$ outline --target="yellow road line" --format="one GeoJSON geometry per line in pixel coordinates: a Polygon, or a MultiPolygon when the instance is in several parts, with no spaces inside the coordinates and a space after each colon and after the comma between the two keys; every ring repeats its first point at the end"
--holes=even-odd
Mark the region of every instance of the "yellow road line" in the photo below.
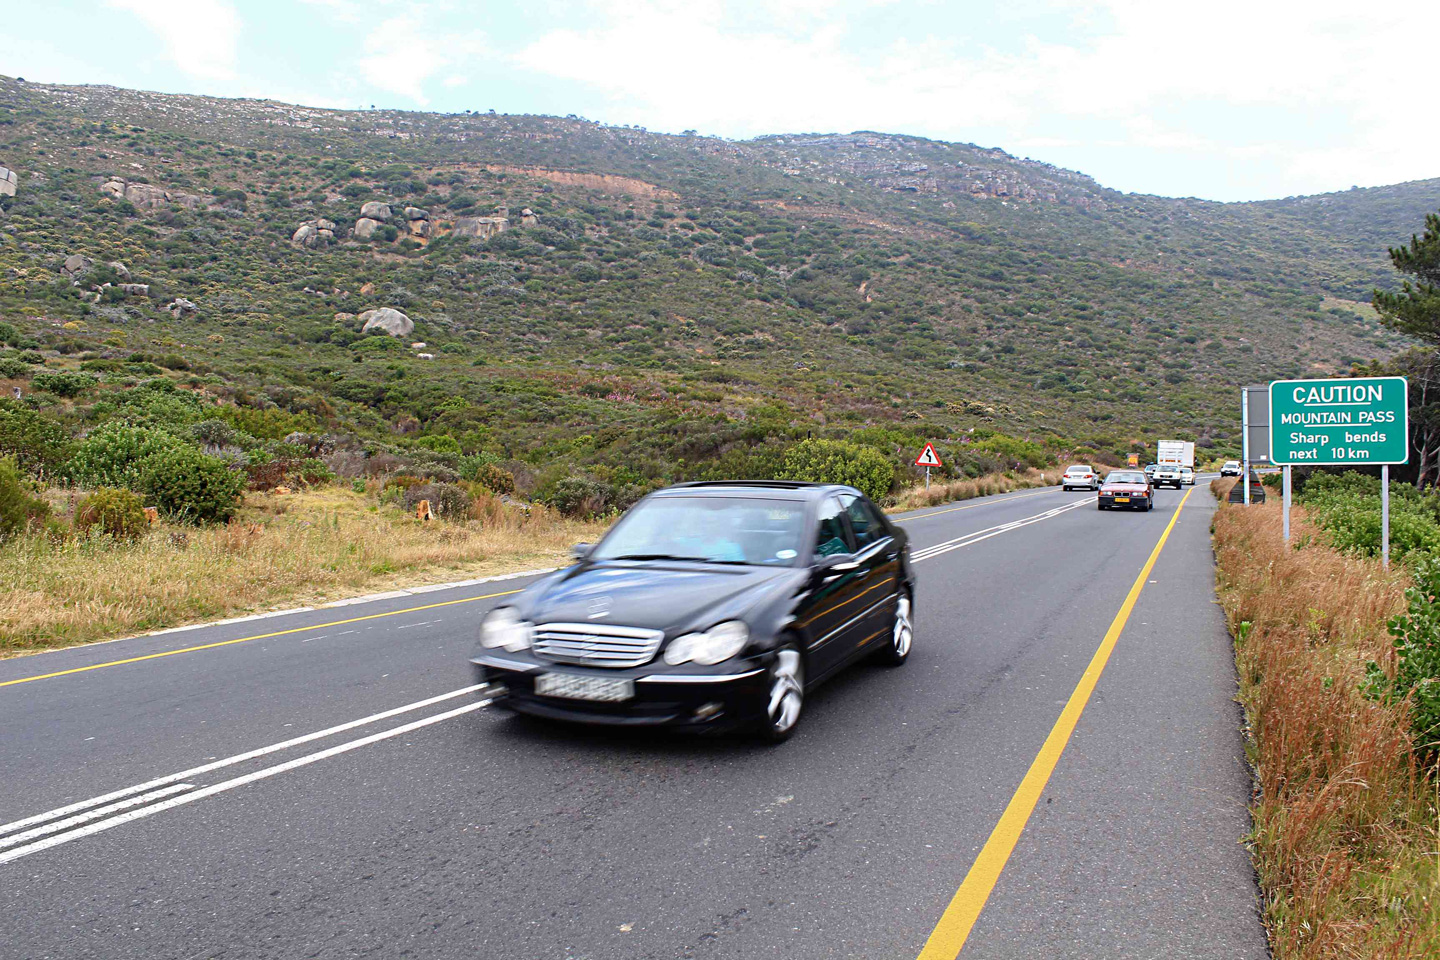
{"type": "Polygon", "coordinates": [[[1024,494],[1019,496],[1009,497],[1003,500],[987,500],[981,503],[968,504],[964,506],[954,507],[929,513],[899,518],[892,518],[894,522],[904,522],[917,519],[922,519],[958,511],[972,509],[994,504],[1008,502],[1060,491],[1047,489],[1037,492],[1024,494]]]}
{"type": "Polygon", "coordinates": [[[368,615],[234,639],[95,664],[0,682],[0,687],[4,687],[94,670],[222,647],[262,639],[271,638],[365,621],[511,595],[521,591],[517,589],[485,595],[435,603],[388,612],[368,615]]]}
{"type": "Polygon", "coordinates": [[[1001,817],[921,951],[918,960],[956,960],[1015,847],[1064,750],[1130,616],[1154,566],[1192,490],[1185,494],[1122,604],[1091,661],[1001,817]]]}

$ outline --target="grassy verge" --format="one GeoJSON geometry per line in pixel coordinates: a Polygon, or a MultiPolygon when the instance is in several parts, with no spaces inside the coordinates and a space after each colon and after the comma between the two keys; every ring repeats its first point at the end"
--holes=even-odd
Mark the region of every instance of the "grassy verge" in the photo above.
{"type": "Polygon", "coordinates": [[[269,609],[418,584],[507,572],[560,563],[572,543],[597,539],[604,525],[567,520],[538,506],[528,516],[490,500],[477,502],[470,520],[422,523],[397,509],[378,505],[373,497],[336,487],[285,495],[251,493],[239,519],[226,526],[199,528],[162,525],[132,545],[108,540],[22,538],[0,549],[0,656],[84,642],[269,609]]]}
{"type": "Polygon", "coordinates": [[[1231,480],[1212,485],[1223,501],[1213,523],[1220,596],[1235,640],[1240,692],[1253,738],[1251,748],[1256,777],[1251,846],[1260,878],[1273,952],[1278,959],[1440,957],[1440,865],[1437,861],[1437,785],[1415,761],[1407,704],[1374,701],[1362,694],[1367,662],[1375,661],[1393,675],[1395,656],[1385,622],[1404,610],[1409,576],[1401,566],[1385,572],[1375,560],[1338,553],[1298,507],[1291,518],[1295,549],[1282,545],[1279,504],[1245,507],[1224,504],[1231,480]]]}
{"type": "Polygon", "coordinates": [[[1036,471],[1028,470],[1022,473],[992,474],[976,478],[943,482],[933,482],[928,490],[922,485],[910,488],[901,492],[896,499],[895,511],[905,511],[1029,488],[1056,485],[1063,470],[1036,471]]]}

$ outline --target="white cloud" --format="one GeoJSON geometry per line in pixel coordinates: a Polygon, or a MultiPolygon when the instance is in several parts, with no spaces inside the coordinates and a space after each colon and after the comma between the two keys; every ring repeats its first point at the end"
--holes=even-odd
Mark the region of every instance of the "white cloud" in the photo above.
{"type": "Polygon", "coordinates": [[[579,108],[596,119],[625,120],[668,131],[694,127],[734,137],[774,132],[876,128],[965,141],[985,137],[999,146],[1058,143],[1099,148],[1116,142],[1155,159],[1255,164],[1252,190],[1290,193],[1435,175],[1430,158],[1440,153],[1440,132],[1417,120],[1390,86],[1410,66],[1423,73],[1440,25],[1440,3],[1418,8],[1357,7],[1351,0],[1288,1],[1214,0],[1204,5],[1156,3],[1152,0],[1052,0],[1035,7],[1082,39],[1058,41],[987,34],[969,38],[926,34],[928,17],[916,16],[904,39],[877,46],[853,30],[845,13],[811,0],[774,0],[761,11],[716,0],[633,0],[600,12],[593,27],[559,28],[534,40],[513,59],[518,67],[582,83],[596,91],[596,102],[579,108]]]}
{"type": "Polygon", "coordinates": [[[241,20],[234,7],[223,0],[107,0],[108,5],[133,14],[159,36],[165,45],[168,56],[181,71],[194,78],[211,81],[231,81],[236,75],[238,37],[242,28],[241,20]]]}
{"type": "Polygon", "coordinates": [[[486,47],[486,36],[474,30],[456,33],[431,22],[427,8],[415,6],[406,13],[386,19],[374,27],[364,40],[364,55],[355,62],[364,79],[376,88],[404,97],[423,107],[431,103],[426,91],[427,84],[437,75],[447,74],[443,84],[450,88],[469,81],[462,71],[466,58],[483,54],[486,47]]]}

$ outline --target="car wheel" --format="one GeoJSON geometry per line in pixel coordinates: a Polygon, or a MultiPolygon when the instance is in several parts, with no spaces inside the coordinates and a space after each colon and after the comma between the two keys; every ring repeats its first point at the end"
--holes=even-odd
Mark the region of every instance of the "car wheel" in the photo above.
{"type": "Polygon", "coordinates": [[[787,643],[778,650],[768,672],[768,688],[765,718],[761,732],[764,740],[771,743],[779,743],[789,738],[801,719],[804,701],[804,663],[799,649],[792,643],[787,643]]]}
{"type": "Polygon", "coordinates": [[[890,645],[878,654],[877,659],[886,665],[899,666],[905,662],[913,645],[912,602],[908,593],[902,593],[899,598],[897,604],[890,645]]]}

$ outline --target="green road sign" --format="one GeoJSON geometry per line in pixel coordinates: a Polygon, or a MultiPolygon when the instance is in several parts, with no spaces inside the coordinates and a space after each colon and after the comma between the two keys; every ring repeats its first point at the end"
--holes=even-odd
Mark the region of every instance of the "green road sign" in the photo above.
{"type": "Polygon", "coordinates": [[[1283,380],[1270,383],[1270,454],[1272,463],[1297,465],[1314,464],[1395,464],[1408,462],[1408,385],[1405,377],[1382,377],[1315,380],[1283,380]]]}

